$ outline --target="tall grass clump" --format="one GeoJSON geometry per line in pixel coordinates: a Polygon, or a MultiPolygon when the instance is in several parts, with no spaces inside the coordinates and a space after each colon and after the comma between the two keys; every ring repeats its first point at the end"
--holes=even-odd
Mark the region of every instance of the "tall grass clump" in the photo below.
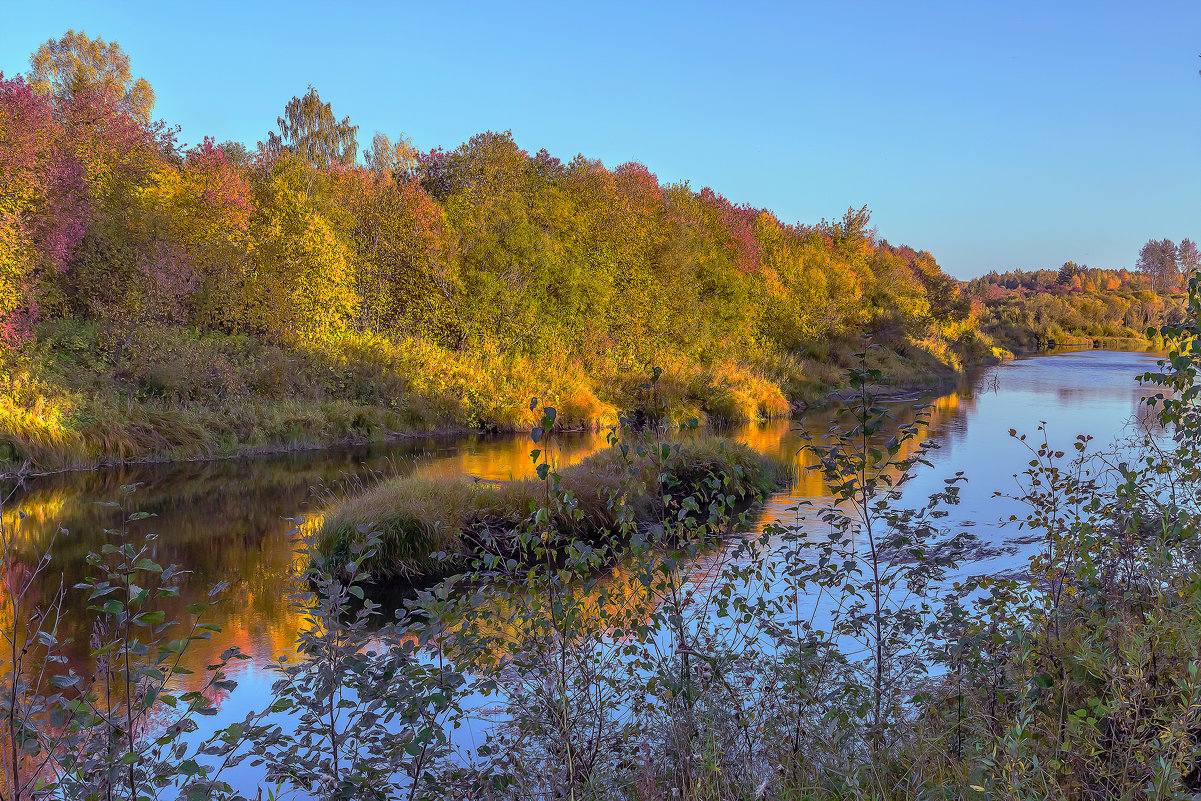
{"type": "Polygon", "coordinates": [[[727,492],[748,503],[786,482],[788,467],[741,444],[712,436],[696,436],[673,443],[662,465],[623,442],[555,472],[560,490],[572,494],[571,507],[544,509],[542,479],[484,482],[469,478],[447,479],[407,476],[385,480],[325,512],[317,536],[317,550],[334,560],[346,554],[351,544],[366,530],[379,533],[380,545],[366,567],[374,576],[415,578],[436,568],[440,573],[462,563],[461,558],[486,543],[491,547],[505,547],[530,516],[543,513],[558,539],[595,543],[619,534],[620,521],[628,517],[641,523],[653,522],[663,511],[658,495],[667,474],[691,493],[702,492],[710,475],[730,476],[727,492]]]}

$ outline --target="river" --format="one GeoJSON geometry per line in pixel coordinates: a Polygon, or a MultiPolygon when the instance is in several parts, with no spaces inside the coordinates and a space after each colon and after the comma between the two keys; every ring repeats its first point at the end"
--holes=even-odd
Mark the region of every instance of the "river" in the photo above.
{"type": "MultiPolygon", "coordinates": [[[[5,488],[4,524],[15,534],[15,570],[32,570],[37,554],[54,539],[53,560],[41,579],[40,597],[48,597],[60,583],[70,588],[87,576],[86,553],[100,550],[120,516],[111,507],[98,504],[125,501],[128,513],[138,509],[154,516],[133,524],[137,531],[156,534],[157,561],[177,564],[189,571],[167,619],[204,594],[216,582],[229,583],[213,620],[222,630],[188,654],[189,667],[199,668],[233,645],[253,658],[238,667],[237,710],[222,710],[218,723],[266,705],[271,678],[270,660],[289,651],[304,617],[285,600],[297,564],[291,519],[314,516],[329,499],[383,475],[412,472],[501,480],[532,475],[527,437],[481,435],[447,439],[413,439],[391,444],[327,449],[248,459],[134,465],[32,478],[23,486],[5,488]],[[138,485],[130,495],[121,490],[127,485],[138,485]]],[[[1053,442],[1064,448],[1079,434],[1092,434],[1099,443],[1115,439],[1139,416],[1143,398],[1154,391],[1139,386],[1135,377],[1155,366],[1155,354],[1083,350],[1024,358],[991,367],[964,381],[952,392],[924,399],[931,404],[925,438],[938,446],[908,492],[916,497],[940,489],[943,479],[963,470],[969,477],[949,524],[973,526],[982,540],[997,544],[1008,534],[995,524],[1012,510],[994,492],[1015,490],[1014,475],[1025,468],[1029,453],[1007,433],[1013,428],[1032,435],[1043,420],[1053,442]]],[[[796,483],[765,502],[757,523],[794,521],[797,503],[826,495],[808,456],[801,455],[801,427],[819,434],[830,426],[832,409],[818,409],[793,420],[748,426],[729,433],[759,449],[794,460],[796,483]]],[[[77,672],[86,673],[90,621],[79,593],[71,595],[65,633],[75,637],[68,659],[77,672]]],[[[558,460],[569,463],[605,446],[604,433],[574,433],[558,437],[558,460]]],[[[899,420],[912,419],[911,402],[892,404],[899,420]]]]}

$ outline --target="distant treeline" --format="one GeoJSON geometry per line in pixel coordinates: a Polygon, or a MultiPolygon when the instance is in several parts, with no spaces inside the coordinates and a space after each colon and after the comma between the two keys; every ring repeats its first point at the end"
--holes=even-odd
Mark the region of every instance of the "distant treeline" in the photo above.
{"type": "MultiPolygon", "coordinates": [[[[992,272],[966,283],[965,290],[975,301],[975,317],[980,330],[1011,349],[1036,349],[1055,344],[1073,344],[1130,345],[1147,343],[1147,328],[1180,321],[1185,311],[1182,284],[1186,271],[1174,271],[1173,275],[1090,268],[1067,261],[1060,270],[992,272]]],[[[1192,244],[1186,238],[1179,248],[1183,251],[1192,244]]]]}

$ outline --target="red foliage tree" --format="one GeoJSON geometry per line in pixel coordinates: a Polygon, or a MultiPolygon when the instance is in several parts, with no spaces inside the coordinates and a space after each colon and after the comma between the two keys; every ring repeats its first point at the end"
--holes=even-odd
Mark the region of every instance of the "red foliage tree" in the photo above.
{"type": "Polygon", "coordinates": [[[27,337],[32,323],[37,317],[37,287],[45,272],[63,270],[88,225],[92,211],[85,194],[84,170],[70,147],[69,139],[48,100],[34,93],[22,78],[6,79],[0,73],[0,294],[0,340],[10,345],[27,337]]]}
{"type": "Polygon", "coordinates": [[[740,271],[747,274],[754,274],[761,271],[761,245],[755,237],[756,220],[763,211],[748,204],[736,205],[706,186],[699,195],[702,204],[715,214],[720,225],[729,238],[725,246],[731,253],[731,260],[740,271]]]}
{"type": "Polygon", "coordinates": [[[213,137],[205,137],[202,143],[188,152],[183,172],[196,177],[203,187],[198,198],[203,206],[221,215],[227,223],[242,231],[246,230],[252,209],[252,189],[242,172],[231,162],[222,146],[214,144],[213,137]]]}

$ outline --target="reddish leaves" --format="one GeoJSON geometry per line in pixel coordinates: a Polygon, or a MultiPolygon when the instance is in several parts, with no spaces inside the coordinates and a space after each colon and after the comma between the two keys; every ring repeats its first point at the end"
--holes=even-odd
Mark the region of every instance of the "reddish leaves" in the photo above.
{"type": "Polygon", "coordinates": [[[0,274],[0,343],[13,344],[25,338],[36,316],[36,284],[46,270],[64,270],[71,253],[81,239],[90,218],[82,168],[70,146],[69,138],[48,100],[34,93],[22,78],[5,79],[0,74],[0,264],[5,265],[0,274]]]}

